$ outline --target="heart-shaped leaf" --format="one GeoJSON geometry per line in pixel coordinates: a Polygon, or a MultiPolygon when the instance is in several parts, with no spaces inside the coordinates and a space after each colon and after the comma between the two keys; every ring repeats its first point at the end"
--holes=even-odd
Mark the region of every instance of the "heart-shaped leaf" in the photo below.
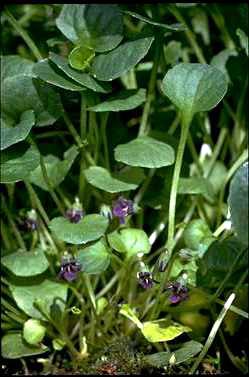
{"type": "Polygon", "coordinates": [[[173,148],[169,145],[159,141],[147,136],[141,136],[126,144],[118,145],[115,149],[115,159],[128,165],[135,166],[150,168],[157,168],[170,165],[174,163],[175,156],[173,148]]]}
{"type": "Polygon", "coordinates": [[[71,68],[68,63],[67,59],[52,52],[50,52],[49,57],[50,60],[61,70],[69,77],[73,80],[82,85],[96,92],[106,93],[106,92],[110,91],[110,85],[106,83],[99,83],[95,80],[87,73],[82,72],[80,73],[71,68]]]}
{"type": "Polygon", "coordinates": [[[236,232],[239,239],[243,244],[248,245],[248,166],[248,162],[244,163],[236,172],[231,182],[228,200],[229,208],[230,206],[232,224],[236,232]]]}
{"type": "Polygon", "coordinates": [[[14,127],[8,127],[2,126],[1,129],[1,150],[5,149],[12,145],[24,140],[25,140],[35,123],[35,118],[34,111],[32,110],[27,110],[21,114],[20,120],[18,124],[14,127]]]}
{"type": "Polygon", "coordinates": [[[122,33],[123,29],[122,15],[117,5],[111,4],[104,4],[100,6],[97,4],[65,4],[59,16],[56,20],[56,25],[65,36],[75,44],[85,46],[93,49],[98,52],[103,52],[111,50],[117,46],[121,41],[123,37],[122,33]]]}
{"type": "Polygon", "coordinates": [[[22,74],[28,76],[32,77],[33,76],[33,72],[32,72],[34,64],[34,62],[27,59],[23,58],[18,55],[5,55],[7,56],[2,56],[0,57],[1,63],[1,80],[3,80],[9,77],[10,77],[22,74]]]}
{"type": "Polygon", "coordinates": [[[130,110],[135,108],[139,106],[146,101],[146,90],[144,89],[132,89],[128,90],[125,90],[112,97],[107,100],[92,107],[88,108],[88,110],[98,112],[114,111],[114,112],[130,110]]]}
{"type": "Polygon", "coordinates": [[[63,313],[67,297],[67,284],[62,284],[47,280],[45,280],[41,283],[36,285],[19,286],[11,284],[9,286],[14,299],[18,307],[31,317],[36,319],[40,319],[47,320],[34,305],[35,302],[41,298],[44,298],[43,304],[43,308],[48,316],[50,313],[50,306],[56,302],[60,308],[63,313]]]}
{"type": "Polygon", "coordinates": [[[149,50],[154,39],[154,37],[145,37],[147,38],[142,38],[132,41],[127,42],[121,45],[114,50],[106,54],[99,55],[94,59],[92,67],[92,72],[95,77],[100,80],[105,81],[110,81],[115,79],[119,77],[123,74],[128,71],[132,68],[141,60],[142,60],[149,50]]]}
{"type": "Polygon", "coordinates": [[[40,154],[34,146],[30,146],[27,150],[27,146],[19,145],[18,148],[15,146],[10,147],[1,153],[1,183],[12,183],[23,180],[27,180],[29,177],[31,172],[39,165],[40,161],[40,154]]]}
{"type": "Polygon", "coordinates": [[[15,333],[9,333],[3,336],[1,345],[2,351],[2,356],[7,359],[19,359],[23,357],[39,355],[48,351],[48,347],[44,346],[45,345],[33,346],[29,345],[23,338],[21,333],[17,332],[15,333]]]}
{"type": "Polygon", "coordinates": [[[225,75],[218,69],[207,64],[191,63],[180,63],[168,71],[163,80],[162,85],[162,89],[165,95],[182,111],[192,116],[196,113],[202,111],[208,111],[215,107],[223,98],[227,90],[227,81],[225,75]]]}
{"type": "Polygon", "coordinates": [[[148,237],[144,231],[140,229],[134,229],[128,228],[130,229],[123,229],[119,231],[115,231],[109,234],[108,235],[108,241],[111,247],[115,250],[122,253],[126,253],[126,257],[129,258],[140,253],[146,254],[150,252],[151,246],[148,237]]]}
{"type": "Polygon", "coordinates": [[[144,322],[141,330],[146,339],[150,342],[160,342],[169,341],[174,339],[183,333],[192,331],[191,328],[187,327],[188,326],[183,326],[177,323],[171,324],[169,324],[167,320],[156,320],[158,321],[154,321],[144,322]]]}
{"type": "Polygon", "coordinates": [[[82,271],[87,273],[90,274],[98,274],[106,270],[108,267],[110,263],[111,258],[105,245],[103,241],[100,240],[94,244],[87,247],[83,249],[79,250],[77,258],[81,264],[82,266],[82,271]]]}
{"type": "MultiPolygon", "coordinates": [[[[73,163],[79,152],[78,152],[77,148],[74,144],[71,148],[64,153],[64,158],[65,159],[61,160],[56,157],[52,155],[49,155],[44,158],[44,162],[46,167],[48,176],[51,184],[53,188],[57,187],[64,179],[69,171],[73,163]]],[[[30,175],[30,182],[31,182],[46,191],[49,190],[43,176],[41,165],[39,165],[30,175]]]]}
{"type": "Polygon", "coordinates": [[[47,259],[42,249],[36,249],[28,252],[21,251],[15,252],[2,257],[1,261],[4,266],[8,268],[11,272],[17,276],[27,277],[30,276],[34,276],[42,273],[47,270],[49,264],[47,259]]]}
{"type": "Polygon", "coordinates": [[[40,79],[48,83],[67,90],[74,91],[82,91],[86,89],[82,86],[77,84],[72,80],[66,76],[60,71],[56,70],[56,65],[53,65],[49,63],[48,59],[44,59],[35,64],[33,71],[40,79]]]}
{"type": "Polygon", "coordinates": [[[50,223],[50,228],[57,238],[71,244],[84,244],[88,242],[93,241],[101,237],[105,232],[108,226],[108,219],[103,216],[96,214],[91,214],[84,217],[77,223],[71,223],[68,219],[61,217],[54,218],[50,223]]]}
{"type": "Polygon", "coordinates": [[[91,185],[107,192],[113,193],[127,191],[131,190],[135,190],[138,186],[137,184],[129,183],[127,183],[112,177],[108,170],[98,166],[94,166],[84,170],[84,173],[87,180],[91,185]]]}

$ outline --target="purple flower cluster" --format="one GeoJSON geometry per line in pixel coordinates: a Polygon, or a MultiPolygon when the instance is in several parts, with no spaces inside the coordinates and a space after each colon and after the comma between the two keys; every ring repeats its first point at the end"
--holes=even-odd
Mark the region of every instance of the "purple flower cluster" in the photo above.
{"type": "Polygon", "coordinates": [[[83,210],[79,209],[71,208],[66,211],[65,216],[71,223],[78,223],[84,215],[84,214],[83,210]]]}
{"type": "Polygon", "coordinates": [[[145,289],[147,289],[152,288],[152,287],[154,283],[156,283],[158,282],[154,280],[151,273],[149,272],[138,272],[137,276],[138,280],[138,283],[145,289]]]}
{"type": "Polygon", "coordinates": [[[188,298],[188,288],[180,283],[180,282],[175,281],[177,282],[170,282],[167,286],[167,290],[171,291],[171,296],[170,294],[169,299],[170,303],[175,305],[188,298]]]}
{"type": "Polygon", "coordinates": [[[26,218],[24,221],[24,225],[25,229],[27,229],[29,231],[33,231],[37,230],[38,226],[38,224],[36,220],[30,218],[26,218]]]}
{"type": "Polygon", "coordinates": [[[130,200],[123,197],[119,197],[113,204],[112,209],[112,213],[114,217],[118,217],[121,225],[125,223],[125,217],[127,217],[129,215],[134,213],[133,204],[134,203],[130,200]]]}
{"type": "Polygon", "coordinates": [[[63,258],[61,264],[61,269],[59,275],[59,277],[63,279],[68,281],[72,281],[76,279],[77,277],[78,272],[81,270],[81,264],[75,259],[71,257],[72,258],[63,258]]]}

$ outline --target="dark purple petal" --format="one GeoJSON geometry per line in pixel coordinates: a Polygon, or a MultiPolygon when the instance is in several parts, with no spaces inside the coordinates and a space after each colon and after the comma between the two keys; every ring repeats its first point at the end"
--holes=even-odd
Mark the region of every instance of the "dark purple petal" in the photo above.
{"type": "Polygon", "coordinates": [[[65,280],[70,281],[75,280],[77,277],[78,272],[81,270],[81,264],[74,259],[73,258],[69,259],[67,258],[63,258],[61,264],[61,269],[59,275],[59,277],[65,280]]]}
{"type": "Polygon", "coordinates": [[[147,272],[139,272],[138,275],[138,283],[145,289],[152,288],[153,285],[155,281],[153,279],[151,273],[147,272]]]}
{"type": "Polygon", "coordinates": [[[181,301],[181,297],[178,295],[171,295],[169,298],[169,299],[172,304],[176,304],[180,302],[181,301]]]}
{"type": "Polygon", "coordinates": [[[132,201],[122,197],[120,197],[113,203],[112,212],[113,216],[118,217],[120,221],[121,225],[125,223],[125,217],[133,213],[133,203],[132,201]]]}
{"type": "Polygon", "coordinates": [[[78,223],[84,215],[84,213],[83,211],[78,209],[75,209],[71,208],[73,209],[68,209],[65,214],[65,216],[70,222],[74,223],[78,223]]]}

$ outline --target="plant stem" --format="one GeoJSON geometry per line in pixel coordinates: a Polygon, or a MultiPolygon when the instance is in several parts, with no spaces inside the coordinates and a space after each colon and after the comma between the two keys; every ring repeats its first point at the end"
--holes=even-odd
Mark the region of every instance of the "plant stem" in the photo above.
{"type": "Polygon", "coordinates": [[[106,133],[106,128],[108,120],[109,114],[108,112],[104,112],[101,119],[101,132],[104,149],[104,153],[105,165],[108,170],[110,170],[109,153],[108,149],[108,145],[106,133]]]}
{"type": "MultiPolygon", "coordinates": [[[[86,137],[87,117],[86,104],[86,100],[83,94],[81,94],[81,103],[80,122],[80,129],[81,143],[86,137]]],[[[81,153],[80,165],[79,182],[79,186],[78,195],[81,202],[83,202],[83,197],[84,193],[85,181],[84,170],[85,164],[84,151],[82,148],[81,153]]]]}
{"type": "Polygon", "coordinates": [[[12,229],[15,236],[20,247],[23,251],[27,251],[27,249],[24,242],[22,237],[15,223],[12,219],[11,213],[10,212],[6,204],[4,199],[2,197],[1,204],[3,209],[6,215],[12,229]]]}
{"type": "Polygon", "coordinates": [[[176,203],[177,194],[178,186],[182,164],[183,156],[186,143],[190,125],[191,121],[191,117],[185,115],[182,117],[181,132],[180,139],[178,147],[174,170],[170,195],[169,210],[168,236],[166,246],[171,254],[172,251],[174,240],[175,221],[176,203]]]}
{"type": "Polygon", "coordinates": [[[6,17],[9,22],[20,35],[26,43],[32,52],[35,57],[38,61],[42,59],[43,59],[42,55],[33,41],[29,36],[26,31],[25,31],[14,17],[5,6],[4,13],[6,17]]]}
{"type": "Polygon", "coordinates": [[[25,185],[28,191],[32,202],[34,201],[36,205],[36,207],[40,213],[40,214],[44,221],[47,226],[49,225],[50,221],[44,208],[38,196],[32,186],[29,182],[25,181],[25,185]]]}
{"type": "Polygon", "coordinates": [[[61,214],[64,215],[64,209],[60,202],[60,201],[55,192],[53,189],[50,179],[48,175],[46,166],[44,160],[43,156],[40,153],[40,163],[43,176],[44,180],[46,184],[50,194],[58,208],[61,214]]]}
{"type": "Polygon", "coordinates": [[[140,126],[138,136],[146,135],[148,132],[148,128],[147,124],[150,111],[151,104],[154,96],[156,84],[157,74],[160,58],[162,48],[161,43],[161,34],[160,34],[156,37],[155,44],[155,54],[149,84],[148,89],[147,100],[144,107],[140,126]]]}
{"type": "Polygon", "coordinates": [[[194,363],[188,374],[194,374],[196,370],[208,351],[215,337],[226,314],[235,298],[236,297],[234,293],[232,293],[227,300],[224,305],[224,306],[221,311],[212,328],[205,344],[201,352],[194,363]]]}
{"type": "Polygon", "coordinates": [[[82,146],[82,142],[80,137],[71,121],[66,112],[64,110],[63,115],[63,119],[68,128],[68,129],[72,135],[78,147],[81,148],[82,146]]]}

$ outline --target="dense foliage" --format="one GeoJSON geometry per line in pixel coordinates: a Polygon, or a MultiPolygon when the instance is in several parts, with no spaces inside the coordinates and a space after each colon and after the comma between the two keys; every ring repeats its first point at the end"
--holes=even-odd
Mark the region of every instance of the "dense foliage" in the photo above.
{"type": "Polygon", "coordinates": [[[245,334],[248,324],[248,60],[248,4],[229,4],[164,3],[138,5],[92,4],[38,5],[7,5],[2,12],[1,91],[1,166],[2,310],[1,323],[3,334],[1,347],[5,370],[14,374],[13,359],[19,369],[33,373],[58,373],[63,370],[103,374],[176,373],[248,372],[248,340],[245,334]]]}

